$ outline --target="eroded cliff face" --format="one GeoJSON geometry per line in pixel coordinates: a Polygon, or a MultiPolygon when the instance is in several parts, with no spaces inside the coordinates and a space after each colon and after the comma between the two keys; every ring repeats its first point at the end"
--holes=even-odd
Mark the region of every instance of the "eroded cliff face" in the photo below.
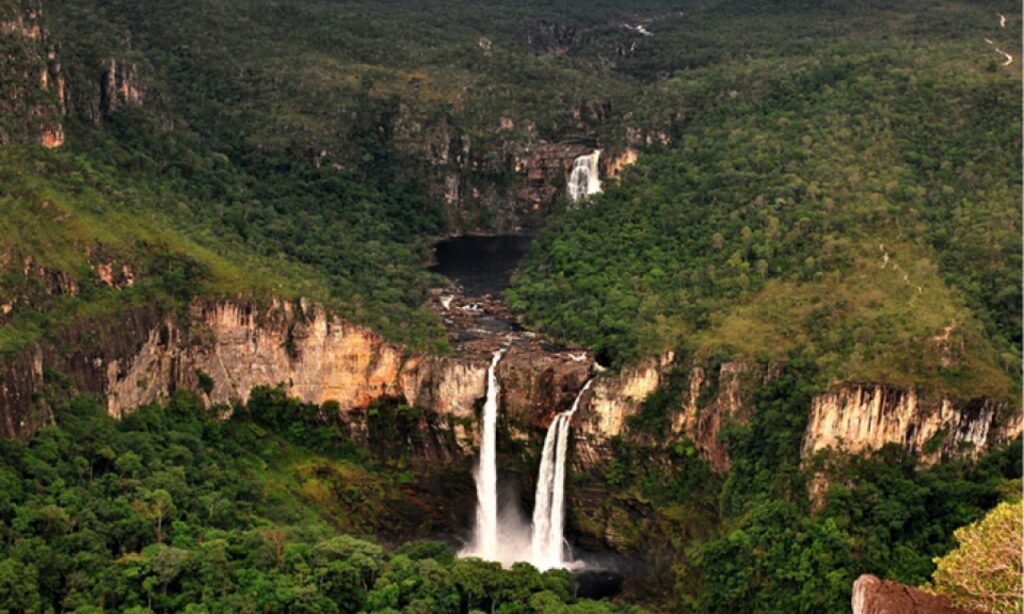
{"type": "Polygon", "coordinates": [[[658,388],[662,380],[664,372],[674,359],[674,355],[670,352],[655,359],[650,359],[633,368],[625,370],[613,377],[602,377],[596,381],[589,396],[583,400],[578,414],[573,421],[575,432],[574,464],[585,472],[610,456],[609,444],[612,439],[621,435],[625,432],[627,417],[637,414],[644,399],[658,388]]]}
{"type": "Polygon", "coordinates": [[[60,147],[65,139],[62,119],[65,112],[66,97],[65,80],[57,54],[57,46],[50,38],[44,24],[42,3],[38,0],[0,5],[0,40],[4,45],[6,57],[0,69],[0,146],[13,141],[34,142],[49,148],[60,147]]]}
{"type": "MultiPolygon", "coordinates": [[[[423,164],[419,175],[426,178],[427,191],[444,206],[445,230],[448,235],[529,233],[539,229],[565,192],[566,180],[576,157],[590,153],[599,146],[598,139],[590,138],[585,141],[557,142],[540,136],[532,122],[524,121],[519,124],[503,116],[485,138],[474,138],[460,130],[453,119],[399,118],[395,141],[397,149],[411,154],[423,164]]],[[[610,153],[601,164],[601,177],[617,177],[625,167],[636,162],[639,150],[619,143],[600,143],[610,153]]],[[[592,126],[581,128],[584,134],[595,131],[592,126]]]]}
{"type": "Polygon", "coordinates": [[[12,142],[33,142],[48,148],[61,147],[65,141],[64,120],[71,113],[95,124],[100,123],[103,117],[126,105],[143,106],[144,89],[138,64],[121,58],[127,51],[113,48],[108,49],[109,55],[98,65],[73,64],[70,68],[63,67],[59,51],[61,42],[52,35],[44,15],[44,6],[42,0],[27,0],[0,6],[0,37],[9,56],[0,69],[0,146],[12,142]]]}
{"type": "MultiPolygon", "coordinates": [[[[40,401],[44,368],[70,375],[76,390],[105,395],[108,413],[119,418],[143,404],[165,401],[177,389],[197,390],[208,405],[245,402],[254,386],[282,386],[290,396],[311,403],[337,402],[344,421],[358,422],[374,400],[397,399],[452,417],[458,444],[467,451],[473,447],[476,409],[486,392],[486,373],[490,354],[477,350],[450,356],[408,355],[402,347],[386,342],[370,330],[335,317],[321,307],[308,303],[277,302],[263,307],[244,301],[194,302],[186,322],[148,307],[91,322],[78,323],[55,343],[39,343],[8,362],[1,384],[5,436],[22,438],[53,419],[40,401]],[[201,379],[209,377],[214,386],[207,392],[202,390],[201,379]]],[[[590,363],[566,352],[543,352],[536,343],[524,341],[511,347],[501,365],[503,416],[522,438],[530,438],[530,429],[543,428],[555,413],[567,409],[587,378],[590,363]]]]}
{"type": "MultiPolygon", "coordinates": [[[[729,420],[742,420],[745,403],[742,392],[752,389],[741,382],[750,369],[745,362],[726,362],[713,368],[713,378],[707,376],[705,367],[694,366],[689,369],[689,384],[679,398],[677,409],[671,414],[671,430],[658,438],[664,443],[676,438],[687,437],[716,472],[728,470],[728,450],[718,437],[722,427],[729,420]]],[[[581,414],[575,422],[577,430],[576,462],[582,470],[591,468],[609,457],[608,444],[612,438],[630,435],[626,420],[640,411],[644,400],[662,384],[675,359],[673,353],[669,352],[656,359],[652,359],[614,376],[599,378],[591,396],[582,403],[581,414]]]]}
{"type": "Polygon", "coordinates": [[[752,386],[743,386],[742,379],[750,370],[746,362],[725,362],[718,366],[716,382],[709,381],[703,367],[695,367],[691,370],[688,390],[685,394],[682,409],[673,419],[673,433],[684,435],[691,440],[704,459],[708,461],[713,471],[723,473],[729,469],[728,448],[718,439],[722,428],[729,420],[741,421],[746,417],[741,414],[745,404],[742,395],[743,390],[750,390],[752,386]]]}
{"type": "Polygon", "coordinates": [[[988,448],[991,443],[1002,443],[1020,434],[1019,417],[1002,424],[997,420],[1008,410],[1005,404],[982,399],[959,405],[948,399],[922,400],[914,390],[893,390],[880,386],[851,386],[818,396],[813,400],[808,426],[803,440],[802,455],[805,459],[826,448],[857,454],[877,450],[888,444],[899,445],[909,452],[916,453],[925,463],[933,463],[945,456],[966,454],[975,457],[988,448]]]}
{"type": "MultiPolygon", "coordinates": [[[[814,396],[809,409],[809,418],[802,442],[802,456],[806,461],[825,449],[855,454],[869,454],[893,443],[918,456],[923,464],[933,464],[947,457],[966,456],[973,458],[992,447],[1012,440],[1022,433],[1021,410],[986,398],[959,404],[950,399],[922,399],[915,391],[890,389],[882,386],[845,386],[814,396]]],[[[748,420],[753,402],[751,396],[758,386],[774,377],[779,367],[755,367],[743,361],[726,361],[715,367],[689,366],[687,383],[671,416],[672,429],[661,441],[683,436],[690,440],[715,472],[723,473],[729,469],[728,448],[719,438],[724,424],[748,420]]],[[[607,443],[614,437],[628,435],[627,418],[637,413],[646,397],[661,385],[674,357],[669,354],[598,382],[577,419],[577,465],[587,470],[608,456],[607,443]]]]}
{"type": "Polygon", "coordinates": [[[378,398],[399,398],[457,418],[472,419],[476,400],[485,394],[486,361],[471,359],[456,360],[449,357],[406,356],[402,347],[388,343],[369,330],[337,318],[315,304],[277,302],[263,308],[251,303],[223,301],[214,303],[197,303],[192,306],[187,331],[169,318],[147,332],[146,339],[135,353],[105,362],[102,390],[107,396],[108,412],[120,417],[141,404],[164,400],[176,389],[200,390],[200,373],[213,380],[213,389],[202,395],[209,404],[245,403],[253,387],[281,385],[289,395],[308,403],[337,402],[344,419],[352,422],[378,398]]]}
{"type": "MultiPolygon", "coordinates": [[[[165,400],[177,389],[201,390],[200,377],[210,377],[214,386],[202,396],[208,404],[244,403],[253,387],[282,385],[289,395],[309,403],[336,401],[343,414],[359,413],[380,398],[400,399],[456,419],[459,444],[470,450],[477,407],[486,392],[486,372],[491,350],[486,343],[452,356],[408,355],[402,347],[388,343],[368,329],[349,323],[308,302],[277,302],[263,307],[244,301],[195,302],[185,323],[151,306],[79,323],[57,335],[57,341],[39,343],[6,361],[0,386],[4,435],[21,438],[53,420],[40,396],[46,369],[68,375],[77,390],[105,395],[109,414],[119,417],[141,405],[165,400]]],[[[878,386],[849,386],[819,395],[812,402],[802,450],[805,460],[827,448],[861,455],[895,443],[930,464],[950,455],[976,456],[993,445],[1020,435],[1021,417],[1003,404],[982,400],[960,405],[948,399],[923,400],[913,391],[897,391],[878,386]]],[[[567,410],[590,375],[591,359],[584,353],[551,350],[526,339],[514,343],[499,367],[503,414],[514,436],[529,441],[544,430],[557,412],[567,410]]],[[[746,362],[724,362],[708,375],[708,367],[692,366],[665,440],[686,436],[717,473],[729,469],[728,450],[718,437],[725,423],[747,419],[751,392],[770,373],[756,372],[746,362]]],[[[640,411],[643,400],[660,386],[676,358],[669,353],[621,373],[598,376],[574,420],[576,467],[585,471],[609,459],[611,439],[628,435],[628,418],[640,411]]],[[[111,283],[131,283],[130,271],[115,276],[111,265],[111,283]]],[[[25,275],[39,275],[28,262],[25,275]]],[[[74,291],[50,279],[62,291],[74,291]]]]}

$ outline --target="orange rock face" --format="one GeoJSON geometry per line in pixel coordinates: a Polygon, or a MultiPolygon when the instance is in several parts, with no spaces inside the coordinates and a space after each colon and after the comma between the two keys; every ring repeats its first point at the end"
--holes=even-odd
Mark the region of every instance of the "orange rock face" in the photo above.
{"type": "Polygon", "coordinates": [[[981,611],[963,609],[951,605],[947,599],[900,583],[880,579],[875,576],[866,574],[859,577],[854,584],[851,602],[852,614],[987,614],[981,611]]]}

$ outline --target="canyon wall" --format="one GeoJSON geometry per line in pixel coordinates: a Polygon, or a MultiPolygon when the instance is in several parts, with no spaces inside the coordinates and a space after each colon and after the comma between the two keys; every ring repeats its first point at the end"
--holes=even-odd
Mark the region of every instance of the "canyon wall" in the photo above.
{"type": "MultiPolygon", "coordinates": [[[[488,352],[464,352],[449,356],[412,355],[365,328],[343,320],[308,302],[275,302],[265,306],[243,301],[196,302],[185,319],[164,315],[153,305],[81,322],[4,360],[0,380],[0,428],[7,437],[24,437],[52,419],[41,395],[47,370],[67,375],[77,390],[105,395],[108,413],[119,417],[142,404],[164,401],[177,389],[198,390],[208,404],[245,402],[253,387],[281,385],[289,395],[311,404],[337,400],[342,413],[361,412],[377,399],[393,397],[472,425],[479,402],[484,397],[488,352]],[[205,378],[214,385],[203,392],[205,378]]],[[[995,443],[1007,442],[1021,433],[1020,412],[986,399],[960,404],[948,399],[922,399],[917,393],[874,386],[846,386],[820,394],[813,399],[801,450],[805,459],[827,448],[861,454],[895,443],[930,464],[952,454],[975,456],[995,443]]],[[[686,436],[717,473],[728,470],[728,450],[719,435],[726,422],[746,420],[752,405],[751,394],[772,372],[738,360],[711,366],[687,366],[687,380],[661,442],[686,436]]],[[[503,415],[514,437],[526,440],[543,431],[557,412],[567,409],[590,375],[590,359],[570,352],[545,350],[539,342],[515,343],[500,365],[503,415]]],[[[628,419],[639,412],[644,399],[663,383],[676,358],[669,353],[613,375],[600,375],[574,418],[576,467],[584,471],[609,458],[611,440],[629,435],[628,419]]],[[[472,431],[461,429],[461,445],[471,446],[472,431]]]]}
{"type": "MultiPolygon", "coordinates": [[[[194,302],[185,321],[149,307],[77,324],[72,329],[58,333],[56,342],[39,342],[6,362],[0,386],[3,435],[23,438],[52,419],[41,397],[46,369],[68,375],[77,390],[105,395],[108,413],[119,418],[140,405],[167,400],[176,389],[197,390],[207,404],[245,402],[253,387],[281,385],[289,395],[309,403],[337,402],[343,414],[362,411],[381,398],[399,399],[472,424],[478,402],[484,397],[489,356],[476,353],[451,356],[408,355],[402,347],[388,343],[368,329],[343,320],[308,302],[277,302],[264,306],[242,301],[194,302]],[[203,380],[209,378],[213,386],[204,392],[203,380]]],[[[526,345],[511,348],[501,365],[502,403],[509,421],[524,428],[542,428],[553,414],[568,408],[587,376],[590,364],[559,354],[542,354],[526,345]]],[[[462,443],[468,445],[473,432],[462,428],[462,443]]]]}
{"type": "Polygon", "coordinates": [[[598,148],[605,148],[600,165],[601,178],[617,177],[625,167],[635,163],[638,157],[638,150],[628,142],[603,142],[596,137],[602,118],[576,112],[578,119],[566,118],[580,134],[590,136],[563,141],[552,140],[541,135],[531,121],[521,121],[520,125],[504,116],[488,130],[485,126],[483,137],[472,137],[450,118],[421,114],[404,106],[395,122],[395,148],[419,161],[418,177],[425,180],[425,187],[432,198],[443,204],[446,233],[453,236],[467,234],[512,234],[537,232],[565,192],[565,185],[574,159],[598,148]]]}
{"type": "Polygon", "coordinates": [[[61,44],[51,33],[44,17],[44,7],[41,0],[25,0],[21,2],[0,3],[0,37],[8,56],[0,68],[0,146],[13,142],[34,143],[50,148],[61,147],[65,142],[64,119],[71,114],[98,125],[105,116],[125,106],[142,106],[145,96],[139,63],[120,58],[129,51],[112,46],[98,63],[76,63],[70,68],[63,66],[59,51],[61,44]]]}
{"type": "MultiPolygon", "coordinates": [[[[728,469],[728,449],[719,439],[719,434],[726,421],[743,419],[743,409],[750,404],[744,399],[743,390],[750,391],[754,388],[741,382],[750,369],[745,362],[735,361],[709,367],[692,366],[688,370],[688,384],[679,396],[677,409],[670,414],[671,428],[658,438],[663,443],[679,437],[689,438],[714,471],[723,472],[728,469]]],[[[646,361],[637,367],[625,370],[616,377],[599,380],[576,422],[577,430],[576,464],[582,470],[588,469],[610,455],[606,445],[611,439],[628,433],[627,420],[641,410],[642,402],[663,383],[667,371],[673,364],[675,356],[670,351],[660,357],[646,361]]]]}
{"type": "Polygon", "coordinates": [[[61,146],[65,139],[62,119],[66,110],[66,93],[65,80],[57,54],[57,44],[51,40],[44,26],[42,3],[38,0],[28,0],[24,2],[0,4],[0,40],[7,56],[0,66],[0,146],[12,142],[32,142],[50,148],[61,146]]]}
{"type": "MultiPolygon", "coordinates": [[[[1021,408],[984,398],[961,403],[948,398],[922,397],[918,392],[877,386],[849,385],[827,390],[812,399],[800,453],[806,461],[825,449],[856,454],[868,454],[892,443],[917,456],[925,464],[934,464],[946,457],[963,456],[975,458],[993,445],[1007,443],[1022,433],[1021,408]]],[[[683,436],[690,440],[715,472],[722,473],[729,469],[728,448],[719,438],[724,424],[748,419],[753,406],[752,394],[758,386],[776,376],[779,366],[755,368],[744,361],[727,361],[714,366],[687,366],[688,383],[679,395],[677,409],[671,413],[671,429],[659,439],[663,442],[683,436]]],[[[627,418],[639,412],[644,398],[661,385],[673,360],[671,353],[605,380],[600,380],[577,418],[577,467],[586,470],[608,455],[607,442],[626,433],[627,418]]]]}
{"type": "Polygon", "coordinates": [[[878,386],[848,386],[816,397],[811,406],[808,426],[803,440],[802,455],[807,458],[826,448],[857,454],[876,450],[888,444],[898,444],[909,452],[916,453],[927,463],[937,462],[945,455],[964,454],[976,456],[986,449],[991,441],[1004,442],[1020,433],[1020,417],[1016,414],[1000,423],[997,419],[1007,412],[1006,404],[981,399],[958,405],[945,398],[924,400],[913,390],[896,390],[878,386]]]}

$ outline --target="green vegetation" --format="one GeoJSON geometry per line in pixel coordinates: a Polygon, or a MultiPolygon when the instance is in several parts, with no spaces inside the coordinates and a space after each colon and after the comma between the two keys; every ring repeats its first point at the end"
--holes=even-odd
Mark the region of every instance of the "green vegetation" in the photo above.
{"type": "Polygon", "coordinates": [[[415,504],[388,470],[368,457],[337,425],[336,407],[305,406],[285,399],[279,391],[257,390],[247,407],[238,407],[229,421],[220,423],[190,395],[177,395],[169,405],[144,407],[117,423],[92,400],[80,397],[59,411],[60,425],[42,430],[27,444],[0,439],[0,610],[25,612],[130,610],[135,611],[351,612],[366,611],[441,612],[495,611],[507,614],[551,611],[596,613],[638,610],[574,598],[567,571],[540,572],[523,563],[504,571],[497,564],[471,559],[457,560],[442,542],[408,542],[390,551],[369,540],[376,533],[412,536],[422,518],[401,519],[398,509],[415,504]],[[291,428],[279,436],[278,421],[288,414],[291,428]]]}
{"type": "MultiPolygon", "coordinates": [[[[569,509],[570,525],[589,546],[642,552],[653,573],[627,598],[676,612],[847,612],[851,582],[864,571],[962,596],[966,558],[985,561],[993,546],[987,521],[958,533],[963,550],[949,555],[955,529],[978,521],[1020,483],[1020,440],[971,464],[957,460],[926,469],[895,448],[864,458],[799,457],[811,395],[836,382],[878,383],[962,401],[984,397],[1020,408],[1021,298],[1021,57],[1005,68],[994,48],[1020,49],[1019,17],[999,2],[835,0],[808,2],[604,0],[576,4],[388,0],[253,2],[238,0],[46,0],[45,37],[24,37],[10,26],[26,3],[0,0],[0,359],[68,330],[142,306],[180,313],[196,298],[309,298],[414,350],[445,352],[445,332],[425,301],[436,279],[423,269],[436,237],[483,228],[501,211],[445,198],[453,176],[464,194],[493,191],[499,210],[529,178],[516,167],[524,146],[545,142],[640,148],[640,161],[579,207],[561,203],[509,292],[510,303],[533,329],[583,344],[616,368],[672,348],[683,362],[713,365],[736,357],[780,371],[758,386],[747,422],[724,426],[732,469],[715,475],[691,442],[663,440],[688,381],[681,365],[668,372],[597,473],[572,477],[581,507],[569,509]],[[99,90],[113,59],[143,100],[112,105],[99,90]],[[44,151],[33,143],[59,120],[68,137],[62,149],[44,151]],[[56,95],[57,62],[68,98],[56,95]]],[[[410,541],[451,531],[450,507],[472,487],[467,466],[424,463],[451,444],[451,427],[429,412],[393,400],[374,404],[351,433],[337,404],[305,405],[263,388],[221,423],[185,394],[114,423],[92,399],[57,404],[58,423],[25,443],[0,441],[0,611],[382,611],[603,612],[630,609],[574,599],[568,574],[455,559],[443,543],[410,541]]],[[[501,447],[525,466],[529,446],[510,437],[501,447]]],[[[209,394],[216,382],[200,371],[199,388],[209,394]]],[[[983,586],[1002,592],[1001,576],[983,586]]]]}
{"type": "Polygon", "coordinates": [[[848,612],[853,581],[863,572],[914,585],[927,581],[954,544],[954,530],[977,520],[1008,496],[1019,498],[1021,471],[1021,439],[974,462],[952,461],[926,468],[896,446],[890,446],[870,457],[835,455],[801,467],[800,449],[814,376],[813,363],[796,355],[777,377],[758,390],[748,423],[727,425],[722,438],[728,446],[732,466],[724,478],[714,475],[688,442],[666,445],[638,440],[620,441],[602,475],[580,476],[576,488],[601,487],[608,489],[597,510],[575,513],[573,519],[589,532],[609,531],[645,557],[660,575],[629,597],[672,612],[848,612]],[[606,527],[593,526],[595,517],[604,518],[606,527]]]}
{"type": "MultiPolygon", "coordinates": [[[[785,45],[773,46],[795,18],[816,26],[833,8],[790,8],[753,26],[747,17],[732,27],[716,22],[715,37],[743,42],[759,32],[772,40],[755,43],[755,58],[696,68],[674,67],[671,77],[658,85],[659,95],[683,105],[689,118],[673,135],[673,145],[647,155],[604,193],[553,222],[535,245],[512,293],[512,302],[534,326],[595,348],[609,363],[622,364],[687,342],[700,355],[727,349],[741,356],[780,358],[797,349],[815,360],[825,381],[869,381],[946,393],[958,397],[1017,398],[1020,348],[1020,79],[1008,72],[991,70],[944,28],[929,29],[914,45],[866,6],[856,10],[894,38],[881,42],[856,33],[819,43],[815,51],[793,58],[785,45]]],[[[723,8],[706,12],[701,18],[723,17],[723,8]]],[[[983,19],[962,6],[964,20],[983,19]]]]}
{"type": "Polygon", "coordinates": [[[934,591],[949,597],[954,604],[960,607],[1006,614],[1020,611],[1022,607],[1022,579],[1024,572],[1021,561],[1024,554],[1024,529],[1022,523],[1024,508],[1019,500],[1016,504],[1001,503],[980,521],[956,530],[954,536],[959,545],[953,552],[935,560],[937,567],[934,577],[934,591]]]}

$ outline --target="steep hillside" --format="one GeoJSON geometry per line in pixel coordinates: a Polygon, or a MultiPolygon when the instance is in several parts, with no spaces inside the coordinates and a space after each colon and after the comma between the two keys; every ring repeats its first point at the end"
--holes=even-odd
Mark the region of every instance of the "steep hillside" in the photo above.
{"type": "MultiPolygon", "coordinates": [[[[513,292],[513,302],[536,327],[583,342],[615,365],[682,346],[701,355],[726,354],[777,359],[800,351],[816,361],[823,382],[873,382],[973,398],[1019,399],[1020,305],[1020,71],[994,64],[981,35],[1007,38],[994,17],[980,9],[945,5],[937,9],[978,29],[977,39],[963,39],[940,26],[919,26],[884,12],[862,11],[875,17],[874,26],[837,35],[806,56],[793,57],[776,40],[749,40],[756,17],[725,18],[726,6],[706,12],[724,39],[745,41],[755,52],[741,61],[727,59],[704,69],[678,69],[659,86],[663,95],[681,103],[717,97],[717,102],[684,125],[665,150],[645,156],[614,187],[552,223],[537,245],[513,292]]],[[[838,14],[830,7],[782,10],[781,23],[800,19],[810,30],[838,14]]],[[[766,37],[787,30],[761,29],[766,37]]]]}
{"type": "Polygon", "coordinates": [[[848,611],[853,581],[863,573],[921,586],[955,544],[953,534],[1020,490],[1021,382],[1021,18],[1001,2],[602,0],[574,4],[455,0],[211,0],[0,0],[0,436],[0,610],[298,611],[629,612],[848,611]],[[474,465],[483,452],[488,410],[496,443],[494,482],[508,519],[539,504],[540,459],[559,446],[568,544],[601,568],[569,574],[453,557],[472,529],[474,465]],[[475,296],[430,271],[436,242],[452,236],[537,235],[505,296],[475,296]],[[595,163],[602,189],[575,203],[568,195],[577,159],[595,163]],[[615,599],[577,600],[575,590],[615,599]]]}

